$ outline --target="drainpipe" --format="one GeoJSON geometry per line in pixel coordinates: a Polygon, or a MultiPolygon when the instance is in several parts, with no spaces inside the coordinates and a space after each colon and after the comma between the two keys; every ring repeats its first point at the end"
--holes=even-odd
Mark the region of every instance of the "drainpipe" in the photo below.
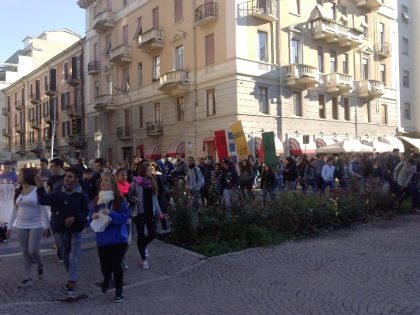
{"type": "MultiPolygon", "coordinates": [[[[280,139],[284,138],[283,137],[283,126],[282,103],[282,81],[281,60],[281,54],[280,50],[281,44],[281,27],[280,23],[281,5],[281,0],[279,0],[277,7],[277,11],[276,32],[276,41],[277,45],[276,50],[277,54],[276,58],[277,57],[276,63],[278,67],[279,79],[279,95],[277,103],[278,109],[279,118],[280,122],[280,126],[278,127],[278,131],[279,131],[277,136],[280,136],[280,139]]],[[[282,146],[285,147],[285,145],[282,146]]]]}
{"type": "Polygon", "coordinates": [[[193,157],[197,157],[197,114],[198,100],[197,79],[197,29],[195,23],[195,18],[196,0],[194,0],[193,3],[193,15],[192,13],[193,19],[192,18],[193,24],[193,46],[194,70],[193,68],[194,78],[193,86],[194,92],[194,153],[193,157]]]}

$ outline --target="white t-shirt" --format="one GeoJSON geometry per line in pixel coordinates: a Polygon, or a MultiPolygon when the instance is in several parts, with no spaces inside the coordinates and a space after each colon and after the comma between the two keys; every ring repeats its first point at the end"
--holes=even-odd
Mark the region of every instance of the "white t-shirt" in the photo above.
{"type": "Polygon", "coordinates": [[[15,222],[15,228],[29,229],[38,228],[43,228],[45,229],[50,227],[49,222],[48,215],[46,207],[39,204],[37,195],[35,187],[29,194],[25,195],[20,194],[17,198],[14,207],[9,223],[9,228],[11,228],[15,222]]]}

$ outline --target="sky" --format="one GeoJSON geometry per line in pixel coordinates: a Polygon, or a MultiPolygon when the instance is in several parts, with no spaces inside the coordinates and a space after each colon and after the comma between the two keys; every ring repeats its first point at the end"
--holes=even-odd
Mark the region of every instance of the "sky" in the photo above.
{"type": "Polygon", "coordinates": [[[43,0],[39,1],[29,0],[0,0],[0,8],[2,13],[0,20],[0,62],[3,62],[11,56],[16,50],[23,49],[23,44],[22,40],[27,36],[38,36],[45,31],[63,28],[67,28],[79,34],[83,37],[85,33],[85,10],[80,8],[77,4],[77,0],[43,0]]]}

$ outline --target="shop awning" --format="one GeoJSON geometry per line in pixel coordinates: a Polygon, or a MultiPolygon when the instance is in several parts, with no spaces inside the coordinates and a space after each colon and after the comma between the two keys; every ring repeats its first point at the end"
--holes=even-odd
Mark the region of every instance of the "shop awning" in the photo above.
{"type": "Polygon", "coordinates": [[[328,137],[326,138],[318,138],[315,140],[316,148],[318,148],[333,144],[337,142],[338,141],[328,137]]]}
{"type": "Polygon", "coordinates": [[[379,137],[378,140],[387,144],[391,145],[393,149],[398,149],[402,154],[404,151],[404,146],[402,142],[398,138],[394,137],[379,137]]]}
{"type": "Polygon", "coordinates": [[[415,147],[416,150],[420,151],[420,139],[416,138],[413,138],[402,136],[399,138],[401,139],[409,144],[414,147],[415,147]]]}
{"type": "Polygon", "coordinates": [[[362,140],[362,143],[366,145],[370,146],[374,148],[374,152],[382,153],[387,152],[392,152],[393,148],[390,144],[387,144],[383,142],[376,140],[368,141],[370,140],[362,140]]]}
{"type": "Polygon", "coordinates": [[[322,147],[317,149],[317,153],[331,154],[336,153],[362,153],[373,152],[374,148],[371,146],[365,145],[361,143],[361,142],[355,139],[351,139],[349,140],[345,140],[337,142],[333,144],[322,147]]]}
{"type": "Polygon", "coordinates": [[[312,154],[316,154],[316,146],[315,142],[311,141],[307,144],[303,144],[303,140],[301,136],[300,138],[290,138],[288,139],[288,143],[290,155],[312,154]]]}
{"type": "Polygon", "coordinates": [[[178,142],[174,143],[170,146],[168,151],[167,153],[170,157],[174,157],[178,154],[182,156],[183,157],[185,157],[185,141],[181,141],[183,142],[178,142]]]}
{"type": "Polygon", "coordinates": [[[161,157],[161,146],[160,144],[156,144],[154,145],[153,145],[146,147],[145,154],[145,159],[160,159],[161,157]]]}
{"type": "Polygon", "coordinates": [[[215,143],[215,137],[211,137],[213,136],[204,138],[203,143],[203,151],[206,151],[206,147],[205,146],[206,144],[210,144],[213,145],[214,148],[216,148],[215,143]]]}

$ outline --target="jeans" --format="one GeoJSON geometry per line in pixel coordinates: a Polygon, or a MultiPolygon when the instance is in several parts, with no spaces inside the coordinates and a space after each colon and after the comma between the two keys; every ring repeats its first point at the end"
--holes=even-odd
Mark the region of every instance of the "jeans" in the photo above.
{"type": "Polygon", "coordinates": [[[277,178],[276,181],[276,189],[280,192],[282,192],[284,190],[283,183],[283,178],[277,178]]]}
{"type": "Polygon", "coordinates": [[[323,184],[323,190],[325,190],[328,186],[330,189],[330,190],[334,188],[334,181],[325,181],[324,179],[323,184]]]}
{"type": "Polygon", "coordinates": [[[77,282],[80,264],[81,242],[81,232],[68,232],[64,233],[54,233],[56,234],[64,264],[67,272],[68,272],[68,280],[73,282],[77,282]]]}
{"type": "Polygon", "coordinates": [[[123,277],[122,260],[124,255],[126,251],[127,245],[126,243],[121,243],[117,244],[113,244],[98,247],[98,251],[100,260],[101,270],[104,277],[104,282],[109,282],[111,279],[112,274],[114,278],[115,286],[116,290],[122,290],[123,282],[123,277]]]}
{"type": "Polygon", "coordinates": [[[231,189],[223,189],[223,199],[225,207],[230,210],[231,206],[231,202],[232,194],[231,189]]]}
{"type": "Polygon", "coordinates": [[[22,250],[24,265],[25,279],[32,279],[32,265],[34,262],[37,263],[39,269],[42,265],[42,262],[40,254],[40,244],[43,232],[43,228],[25,229],[17,228],[17,234],[19,241],[20,246],[22,250]]]}
{"type": "Polygon", "coordinates": [[[266,198],[268,193],[270,196],[270,200],[273,201],[275,200],[275,191],[274,187],[270,187],[270,188],[263,187],[263,203],[265,206],[266,202],[266,198]]]}
{"type": "Polygon", "coordinates": [[[307,186],[311,187],[314,194],[316,194],[318,190],[317,181],[314,179],[310,179],[312,180],[307,180],[307,186]]]}
{"type": "Polygon", "coordinates": [[[287,181],[285,182],[286,184],[285,190],[288,191],[292,191],[296,190],[296,182],[298,181],[294,180],[292,181],[287,181]]]}
{"type": "Polygon", "coordinates": [[[141,256],[142,260],[146,260],[145,252],[146,246],[152,242],[156,235],[156,221],[154,216],[151,212],[150,214],[141,213],[134,217],[134,221],[136,225],[137,235],[137,244],[138,250],[141,256]],[[148,235],[146,237],[144,230],[147,226],[148,235]]]}

